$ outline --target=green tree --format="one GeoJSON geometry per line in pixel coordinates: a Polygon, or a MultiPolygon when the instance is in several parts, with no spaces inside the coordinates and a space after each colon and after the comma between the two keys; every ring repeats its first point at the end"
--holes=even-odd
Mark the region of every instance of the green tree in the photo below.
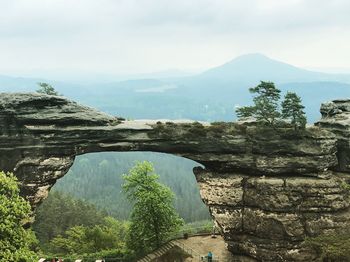
{"type": "Polygon", "coordinates": [[[126,223],[121,222],[111,217],[105,217],[103,224],[88,227],[84,226],[74,226],[66,231],[63,236],[60,235],[51,240],[49,247],[49,251],[58,256],[93,254],[104,251],[109,251],[113,250],[120,254],[126,253],[126,237],[127,227],[126,223]]]}
{"type": "Polygon", "coordinates": [[[238,117],[238,118],[242,119],[240,118],[245,118],[249,117],[254,116],[254,115],[256,111],[256,110],[255,106],[245,106],[243,107],[239,107],[236,109],[236,113],[238,117]]]}
{"type": "Polygon", "coordinates": [[[29,221],[29,216],[31,211],[29,203],[21,197],[19,195],[19,191],[17,179],[13,174],[9,173],[0,172],[0,261],[5,261],[9,262],[16,261],[36,261],[37,259],[36,254],[29,249],[33,242],[33,234],[23,228],[23,224],[29,221]]]}
{"type": "Polygon", "coordinates": [[[282,103],[282,117],[285,119],[290,119],[291,123],[296,131],[299,128],[305,128],[306,123],[307,121],[305,113],[303,110],[305,108],[302,104],[301,98],[295,93],[293,92],[288,92],[285,96],[284,100],[282,103]]]}
{"type": "MultiPolygon", "coordinates": [[[[191,174],[196,163],[190,160],[174,156],[157,153],[143,152],[118,153],[104,152],[78,156],[68,174],[58,180],[53,189],[62,192],[66,192],[76,198],[83,199],[94,205],[100,210],[105,210],[110,215],[116,218],[123,220],[129,219],[132,207],[127,200],[125,195],[122,191],[122,185],[124,181],[121,175],[126,173],[135,165],[135,161],[141,161],[146,160],[152,162],[160,178],[160,182],[170,187],[176,196],[174,203],[176,209],[180,216],[187,222],[191,222],[208,219],[210,218],[208,207],[202,202],[195,178],[191,174]]],[[[43,220],[46,214],[45,209],[40,207],[46,203],[45,202],[38,208],[42,210],[43,220]]],[[[53,215],[48,215],[53,217],[56,211],[52,211],[53,215]]],[[[58,206],[61,201],[57,201],[58,206]]],[[[49,194],[49,200],[52,193],[49,194]]]]}
{"type": "Polygon", "coordinates": [[[278,102],[280,98],[280,90],[275,87],[274,83],[261,81],[261,83],[255,87],[249,89],[250,93],[254,94],[256,96],[253,98],[254,106],[249,106],[241,107],[236,109],[236,113],[239,118],[243,117],[247,117],[251,116],[257,118],[257,121],[265,123],[270,126],[274,126],[276,120],[280,115],[278,108],[278,102]]]}
{"type": "Polygon", "coordinates": [[[58,96],[59,94],[54,88],[53,86],[47,83],[41,82],[39,82],[38,85],[39,85],[39,89],[36,90],[36,92],[50,95],[54,95],[58,96]]]}
{"type": "Polygon", "coordinates": [[[66,193],[55,191],[49,193],[49,197],[41,204],[37,210],[36,218],[34,223],[33,228],[41,244],[42,249],[46,249],[45,245],[56,236],[63,235],[65,231],[72,227],[77,225],[92,226],[103,223],[106,214],[99,211],[92,205],[82,200],[75,199],[66,193]]]}
{"type": "Polygon", "coordinates": [[[154,169],[152,163],[145,161],[137,163],[129,172],[128,175],[124,175],[124,180],[123,189],[127,196],[134,204],[131,216],[131,222],[129,232],[129,237],[128,246],[138,254],[143,253],[158,247],[172,234],[178,231],[183,224],[182,218],[180,219],[173,206],[173,202],[174,196],[170,189],[164,185],[158,182],[159,176],[154,173],[154,169]]]}

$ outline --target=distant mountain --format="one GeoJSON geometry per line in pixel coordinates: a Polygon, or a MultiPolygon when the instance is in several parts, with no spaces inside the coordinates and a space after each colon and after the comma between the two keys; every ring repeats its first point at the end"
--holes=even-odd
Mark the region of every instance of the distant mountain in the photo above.
{"type": "Polygon", "coordinates": [[[261,80],[270,81],[277,83],[300,82],[327,81],[338,81],[350,83],[350,75],[340,74],[329,74],[311,71],[299,68],[276,60],[271,59],[261,54],[246,54],[238,57],[222,65],[208,70],[197,76],[196,77],[200,79],[208,79],[228,82],[251,83],[255,83],[261,80]]]}
{"type": "MultiPolygon", "coordinates": [[[[239,57],[221,66],[210,69],[200,74],[185,77],[181,72],[176,76],[172,73],[153,75],[134,76],[136,79],[108,83],[109,76],[98,84],[95,76],[80,80],[72,77],[75,82],[68,82],[31,78],[19,78],[4,76],[0,76],[0,92],[33,91],[37,90],[37,82],[47,82],[51,84],[62,94],[76,101],[99,109],[110,114],[133,119],[184,119],[182,118],[207,121],[235,121],[234,107],[238,105],[247,105],[252,103],[252,97],[247,88],[257,85],[262,80],[275,82],[284,94],[287,90],[297,92],[302,98],[308,118],[309,124],[320,119],[319,108],[321,103],[338,98],[350,98],[350,75],[328,74],[306,70],[274,60],[259,54],[252,54],[239,57]],[[95,79],[90,83],[88,79],[95,79]],[[85,82],[89,84],[80,84],[85,82]]],[[[197,185],[193,177],[184,178],[188,173],[190,177],[193,165],[182,159],[175,159],[169,156],[165,158],[157,154],[138,154],[133,156],[126,153],[108,156],[101,153],[80,156],[68,175],[61,179],[57,186],[60,190],[71,193],[79,197],[84,198],[115,215],[125,218],[128,209],[120,195],[120,174],[125,173],[135,160],[147,159],[153,161],[161,177],[162,182],[167,183],[177,194],[176,206],[181,214],[189,221],[208,217],[205,208],[199,206],[200,201],[197,185]],[[185,203],[184,199],[192,199],[185,203]]]]}
{"type": "Polygon", "coordinates": [[[18,77],[14,77],[2,75],[0,75],[0,92],[27,92],[35,90],[37,87],[37,82],[41,82],[41,80],[40,79],[28,78],[18,77]]]}
{"type": "Polygon", "coordinates": [[[108,113],[133,119],[142,118],[187,118],[208,121],[235,120],[234,106],[249,104],[252,100],[248,88],[257,85],[261,80],[274,82],[283,92],[290,91],[295,91],[301,96],[306,107],[306,111],[310,122],[316,121],[319,117],[319,107],[322,102],[338,98],[350,97],[350,75],[342,74],[328,74],[306,70],[272,59],[260,54],[249,54],[238,57],[227,63],[193,76],[165,78],[146,78],[107,83],[76,84],[67,82],[60,82],[27,78],[17,78],[0,76],[0,91],[33,91],[37,89],[36,82],[45,81],[53,84],[60,93],[77,101],[100,109],[108,113]]]}

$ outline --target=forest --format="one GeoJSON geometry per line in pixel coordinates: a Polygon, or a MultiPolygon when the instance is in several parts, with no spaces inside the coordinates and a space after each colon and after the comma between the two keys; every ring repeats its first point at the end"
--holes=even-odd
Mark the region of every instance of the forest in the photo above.
{"type": "MultiPolygon", "coordinates": [[[[94,261],[98,258],[103,258],[107,261],[134,261],[151,251],[159,247],[169,239],[190,232],[211,232],[213,225],[210,219],[190,223],[181,218],[174,206],[176,196],[170,188],[159,181],[160,176],[156,174],[152,163],[148,161],[138,161],[124,174],[114,190],[118,188],[126,204],[129,208],[120,213],[114,212],[115,208],[112,200],[106,205],[97,207],[86,200],[79,199],[66,192],[55,189],[36,211],[35,223],[28,229],[32,215],[29,203],[19,195],[19,187],[17,178],[11,173],[0,172],[0,196],[1,204],[0,220],[4,222],[0,227],[0,261],[37,261],[39,257],[43,257],[50,261],[60,258],[66,261],[74,261],[79,258],[85,261],[94,261]],[[126,216],[126,219],[122,219],[117,216],[126,216]],[[24,227],[20,224],[28,225],[24,227]]],[[[99,191],[95,190],[91,196],[99,195],[99,191]]],[[[183,213],[191,217],[186,210],[182,208],[183,213]]],[[[207,210],[201,210],[206,218],[207,210]]],[[[110,154],[112,160],[117,156],[110,154]]],[[[101,187],[104,183],[95,183],[101,187]]],[[[80,186],[78,184],[74,184],[72,188],[80,186]]],[[[96,201],[102,203],[101,197],[96,201]]],[[[94,182],[97,180],[91,179],[87,181],[94,182]]]]}
{"type": "Polygon", "coordinates": [[[121,190],[121,186],[123,182],[122,175],[127,173],[130,168],[138,161],[146,160],[153,163],[157,174],[159,174],[161,182],[170,187],[175,195],[175,208],[183,219],[187,222],[193,222],[210,218],[208,209],[201,200],[198,187],[192,169],[200,164],[184,158],[162,153],[140,152],[119,153],[117,152],[107,152],[103,153],[95,153],[78,156],[73,165],[67,174],[57,182],[51,191],[66,193],[76,198],[85,200],[94,205],[100,210],[118,219],[128,219],[131,207],[121,190]]]}
{"type": "Polygon", "coordinates": [[[147,242],[146,246],[134,248],[134,243],[130,246],[128,230],[132,225],[132,205],[123,189],[124,177],[137,163],[146,160],[154,165],[155,173],[159,175],[159,182],[167,186],[174,197],[171,201],[183,222],[182,228],[176,229],[182,232],[193,232],[202,231],[211,232],[213,224],[207,208],[201,200],[198,187],[192,169],[199,164],[191,160],[167,154],[144,152],[121,153],[115,152],[107,152],[103,153],[95,153],[78,156],[68,173],[56,183],[48,197],[38,208],[35,222],[32,227],[37,239],[36,248],[44,257],[62,257],[69,261],[69,259],[82,258],[88,261],[97,257],[103,257],[111,259],[120,259],[124,261],[130,261],[153,249],[151,243],[147,242]]]}

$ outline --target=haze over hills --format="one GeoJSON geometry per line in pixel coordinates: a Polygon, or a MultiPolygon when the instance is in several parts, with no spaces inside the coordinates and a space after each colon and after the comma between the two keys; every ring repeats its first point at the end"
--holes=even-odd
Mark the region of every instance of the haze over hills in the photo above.
{"type": "Polygon", "coordinates": [[[98,108],[111,114],[134,118],[188,118],[207,121],[234,120],[234,106],[250,103],[251,99],[248,88],[257,85],[260,80],[273,81],[284,93],[288,90],[297,92],[303,99],[310,122],[316,121],[319,117],[318,111],[320,103],[326,101],[338,98],[350,97],[350,75],[344,74],[330,74],[305,70],[267,57],[261,54],[249,54],[235,58],[229,62],[196,75],[181,77],[170,77],[171,73],[162,77],[158,73],[158,78],[133,79],[124,81],[107,83],[77,84],[68,82],[61,82],[36,78],[16,78],[5,76],[0,76],[0,91],[33,91],[37,89],[36,82],[45,81],[51,83],[58,91],[66,96],[78,101],[98,108]]]}
{"type": "MultiPolygon", "coordinates": [[[[252,54],[238,57],[225,64],[191,76],[177,76],[170,74],[149,75],[141,79],[137,76],[133,79],[116,82],[101,81],[100,83],[92,82],[85,84],[73,82],[66,82],[51,80],[46,75],[36,78],[18,78],[6,76],[0,76],[0,92],[31,92],[37,89],[37,82],[47,82],[53,85],[58,92],[76,101],[99,109],[110,114],[135,119],[145,118],[152,119],[178,119],[185,118],[206,121],[231,121],[235,119],[234,106],[250,104],[252,100],[248,88],[257,85],[261,80],[274,82],[284,93],[288,90],[297,92],[302,98],[305,105],[309,123],[316,121],[320,118],[319,109],[321,103],[333,99],[350,97],[350,75],[328,74],[301,69],[285,63],[274,60],[259,54],[252,54]]],[[[142,153],[112,153],[100,154],[82,155],[77,157],[69,175],[60,179],[54,189],[73,194],[94,204],[121,219],[127,218],[129,210],[124,199],[120,197],[121,182],[120,175],[126,172],[136,160],[148,159],[155,163],[156,171],[160,173],[161,180],[173,189],[177,196],[176,206],[183,217],[188,221],[194,221],[209,217],[207,209],[201,202],[196,182],[192,173],[192,168],[198,164],[179,158],[152,153],[148,154],[142,153]]]]}
{"type": "Polygon", "coordinates": [[[340,76],[311,71],[299,68],[276,60],[271,59],[261,54],[246,54],[238,57],[220,66],[208,70],[197,77],[203,78],[238,82],[247,83],[257,82],[264,79],[277,83],[297,82],[318,81],[323,81],[336,80],[340,76]]]}

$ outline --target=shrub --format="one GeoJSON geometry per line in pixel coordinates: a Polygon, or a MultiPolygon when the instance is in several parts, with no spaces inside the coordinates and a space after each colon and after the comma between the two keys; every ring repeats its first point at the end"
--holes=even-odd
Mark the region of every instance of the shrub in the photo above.
{"type": "Polygon", "coordinates": [[[17,179],[12,173],[8,173],[0,172],[0,261],[14,262],[21,261],[35,261],[37,258],[34,252],[29,249],[34,245],[35,247],[35,237],[33,233],[24,229],[23,226],[29,220],[29,216],[31,211],[29,203],[26,200],[19,196],[19,189],[17,179]]]}
{"type": "Polygon", "coordinates": [[[319,254],[321,259],[326,262],[340,262],[338,261],[346,262],[350,262],[350,231],[342,233],[324,234],[313,238],[309,237],[305,239],[304,246],[308,247],[315,251],[318,255],[319,254]]]}

